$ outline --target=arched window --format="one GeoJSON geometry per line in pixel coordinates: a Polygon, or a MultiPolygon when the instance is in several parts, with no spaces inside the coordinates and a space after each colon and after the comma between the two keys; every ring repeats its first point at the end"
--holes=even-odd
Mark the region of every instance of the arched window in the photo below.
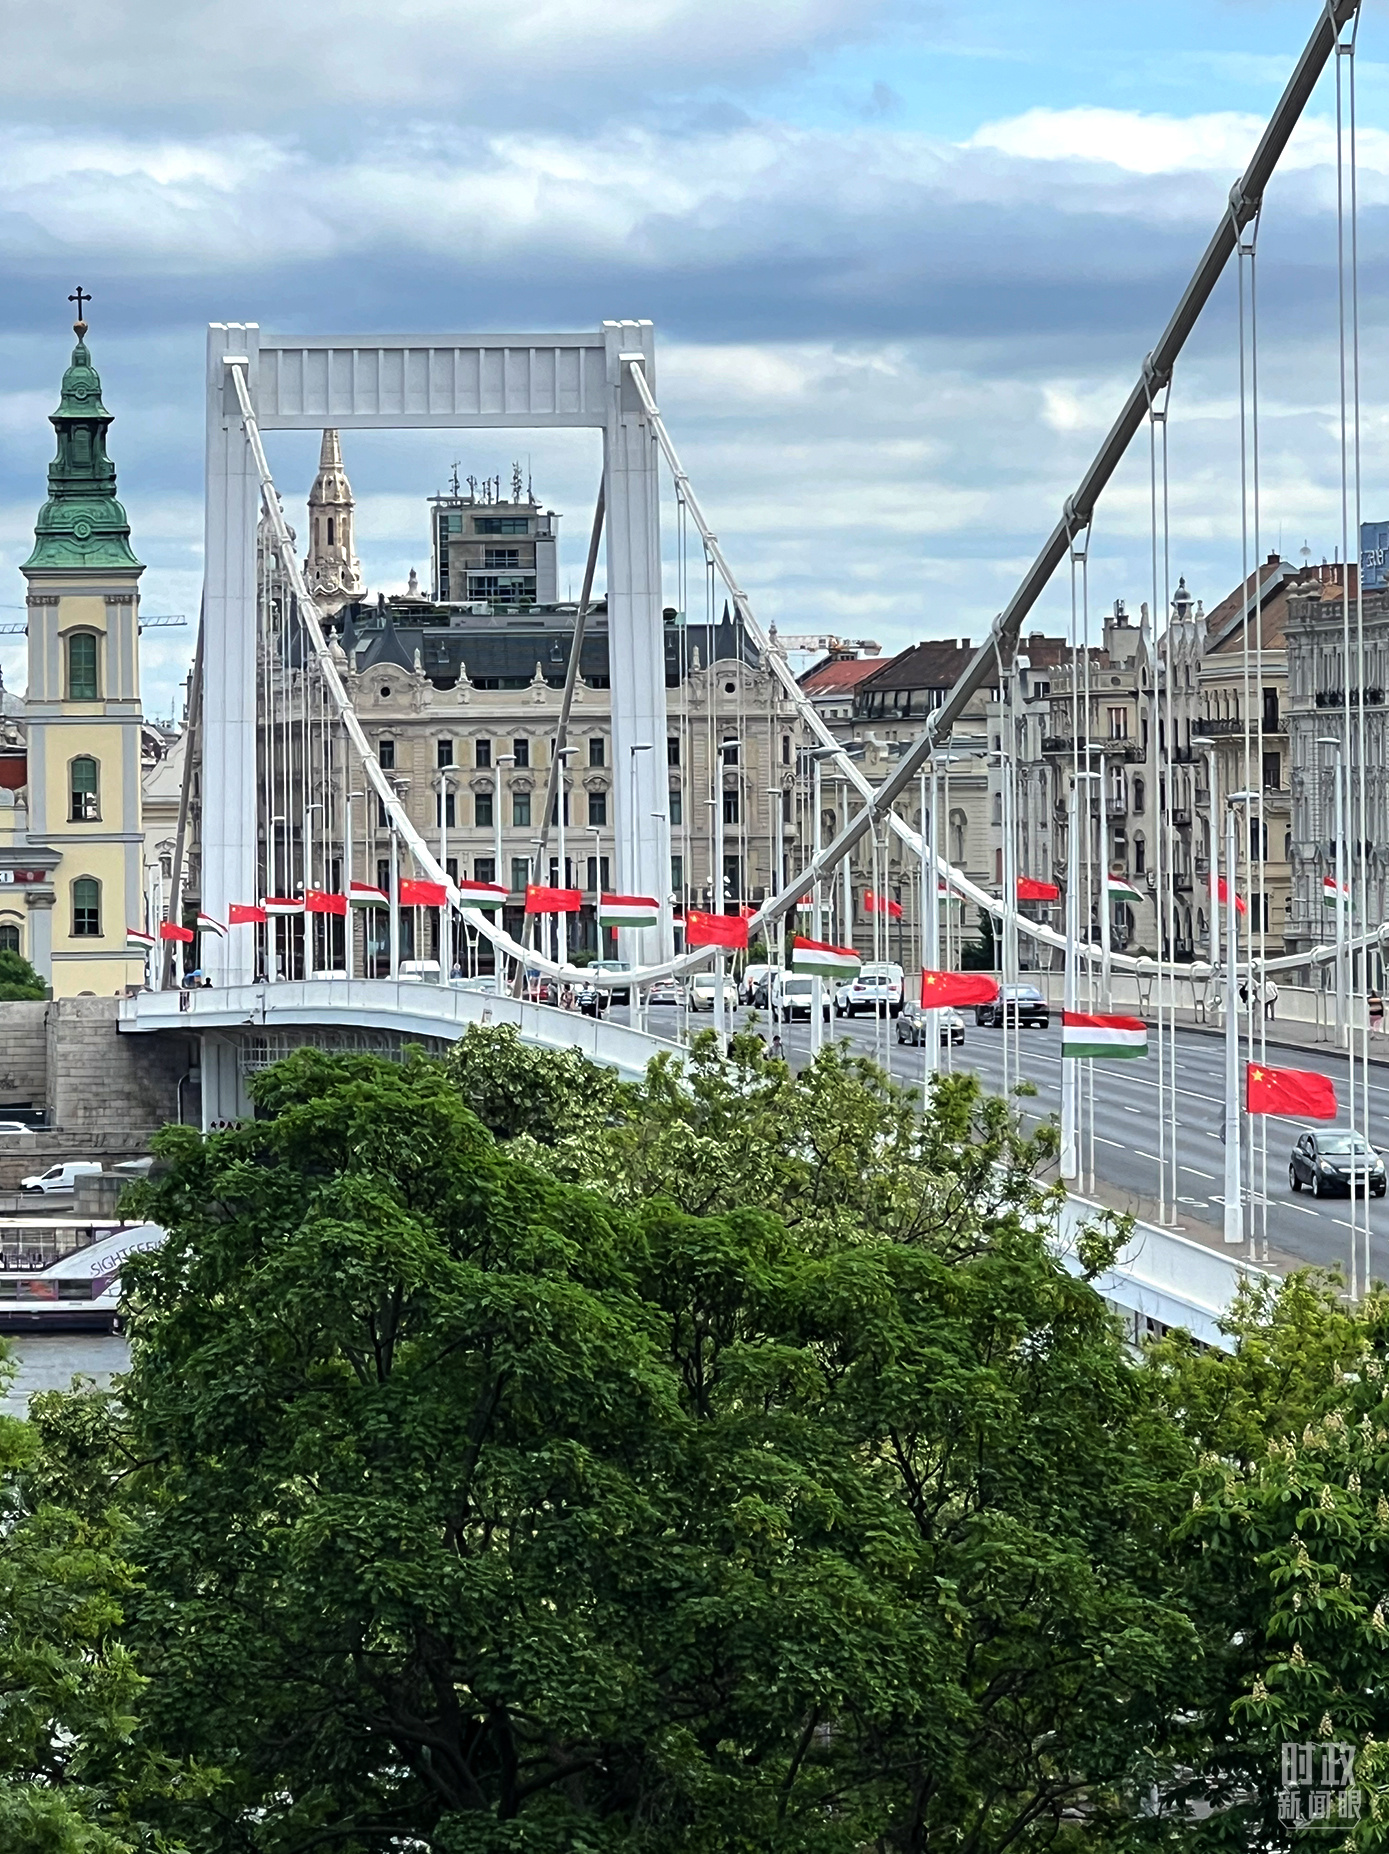
{"type": "Polygon", "coordinates": [[[72,885],[72,937],[101,937],[100,909],[100,884],[96,879],[83,877],[74,881],[72,885]]]}
{"type": "Polygon", "coordinates": [[[961,810],[951,809],[949,821],[950,861],[957,867],[963,867],[965,860],[965,842],[967,821],[965,813],[961,810]]]}
{"type": "Polygon", "coordinates": [[[95,701],[99,699],[98,671],[98,645],[96,636],[92,633],[78,632],[70,635],[67,641],[67,699],[75,701],[95,701]]]}
{"type": "Polygon", "coordinates": [[[327,521],[327,541],[329,546],[333,545],[335,541],[335,525],[334,518],[328,516],[327,521]]]}
{"type": "Polygon", "coordinates": [[[21,935],[19,926],[9,922],[0,922],[0,952],[12,952],[18,954],[21,950],[21,935]]]}
{"type": "Polygon", "coordinates": [[[1142,814],[1145,809],[1145,783],[1143,777],[1135,776],[1133,780],[1133,809],[1136,814],[1142,814]]]}
{"type": "Polygon", "coordinates": [[[98,763],[94,758],[84,755],[76,758],[70,763],[69,787],[70,791],[70,821],[95,821],[99,819],[98,763]]]}

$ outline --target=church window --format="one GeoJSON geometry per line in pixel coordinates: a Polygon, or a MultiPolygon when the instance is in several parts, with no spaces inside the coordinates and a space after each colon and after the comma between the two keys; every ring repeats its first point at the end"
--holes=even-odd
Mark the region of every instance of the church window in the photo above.
{"type": "Polygon", "coordinates": [[[74,881],[72,885],[72,937],[101,937],[100,913],[100,884],[96,879],[83,877],[74,881]]]}
{"type": "Polygon", "coordinates": [[[327,541],[329,546],[333,545],[335,541],[335,522],[333,517],[327,517],[327,541]]]}
{"type": "Polygon", "coordinates": [[[79,632],[71,635],[67,642],[68,676],[67,699],[75,701],[94,701],[99,699],[98,683],[97,639],[94,634],[79,632]]]}
{"type": "Polygon", "coordinates": [[[10,923],[0,923],[0,952],[12,952],[18,954],[21,949],[21,941],[20,930],[18,926],[10,923]]]}
{"type": "Polygon", "coordinates": [[[94,758],[84,755],[76,758],[70,763],[70,821],[96,821],[99,817],[98,765],[94,758]]]}

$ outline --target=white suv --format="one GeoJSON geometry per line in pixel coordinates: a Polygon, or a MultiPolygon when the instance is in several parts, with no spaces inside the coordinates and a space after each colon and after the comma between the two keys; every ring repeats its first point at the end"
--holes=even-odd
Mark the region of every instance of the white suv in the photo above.
{"type": "Polygon", "coordinates": [[[902,1008],[904,977],[902,965],[878,963],[862,966],[855,978],[838,986],[835,997],[836,1014],[854,1016],[863,1013],[875,1015],[884,1010],[895,1019],[902,1008]]]}

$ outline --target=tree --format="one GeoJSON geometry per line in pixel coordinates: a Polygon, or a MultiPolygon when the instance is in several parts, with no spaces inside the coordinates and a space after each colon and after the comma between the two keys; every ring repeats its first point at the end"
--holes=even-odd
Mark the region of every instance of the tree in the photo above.
{"type": "Polygon", "coordinates": [[[37,1001],[47,999],[48,989],[31,964],[16,951],[8,949],[0,949],[0,1001],[37,1001]]]}
{"type": "MultiPolygon", "coordinates": [[[[122,1634],[135,1583],[128,1555],[129,1523],[111,1496],[104,1465],[97,1497],[69,1500],[72,1487],[48,1472],[47,1448],[76,1462],[103,1416],[102,1401],[39,1397],[34,1425],[0,1415],[0,1695],[0,1845],[7,1854],[136,1854],[139,1849],[174,1854],[183,1846],[158,1828],[166,1805],[206,1795],[208,1781],[139,1742],[137,1715],[144,1684],[122,1634]]],[[[0,1380],[12,1376],[13,1364],[0,1356],[0,1380]]]]}
{"type": "Polygon", "coordinates": [[[133,1367],[93,1466],[70,1448],[72,1486],[118,1486],[139,1581],[126,1639],[147,1679],[145,1741],[224,1776],[210,1800],[168,1818],[197,1850],[381,1849],[411,1838],[444,1854],[766,1849],[825,1854],[956,1845],[985,1854],[1047,1842],[1082,1810],[1096,1837],[1126,1830],[1153,1723],[1169,1717],[1189,1679],[1195,1636],[1168,1577],[1169,1522],[1192,1455],[1092,1290],[1054,1263],[1043,1241],[1049,1202],[1030,1170],[1045,1150],[963,1077],[941,1085],[925,1123],[884,1076],[836,1051],[796,1078],[745,1038],[726,1066],[702,1043],[686,1076],[661,1065],[637,1088],[480,1032],[446,1064],[300,1054],[255,1078],[256,1123],[209,1139],[169,1128],[144,1207],[170,1231],[164,1248],[131,1264],[133,1367]],[[509,1134],[494,1139],[469,1101],[509,1134]]]}
{"type": "Polygon", "coordinates": [[[981,908],[978,912],[979,933],[976,939],[964,942],[961,947],[960,958],[961,969],[971,971],[995,971],[998,966],[995,926],[992,914],[989,910],[981,908]]]}

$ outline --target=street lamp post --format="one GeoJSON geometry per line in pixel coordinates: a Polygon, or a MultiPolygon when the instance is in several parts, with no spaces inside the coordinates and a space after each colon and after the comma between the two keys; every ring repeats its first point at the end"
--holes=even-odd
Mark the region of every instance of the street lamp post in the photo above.
{"type": "MultiPolygon", "coordinates": [[[[451,772],[441,769],[436,776],[438,807],[439,849],[439,866],[447,872],[448,820],[448,804],[454,792],[451,772]]],[[[440,911],[441,927],[441,941],[439,963],[439,983],[444,983],[450,975],[453,962],[453,910],[448,898],[440,911]]]]}
{"type": "Polygon", "coordinates": [[[1227,954],[1226,985],[1224,1141],[1224,1202],[1223,1235],[1226,1244],[1237,1245],[1244,1240],[1241,1152],[1241,1128],[1239,1098],[1238,1009],[1237,806],[1248,803],[1255,795],[1239,790],[1227,796],[1225,829],[1226,931],[1227,954]]]}
{"type": "MultiPolygon", "coordinates": [[[[502,777],[502,767],[514,764],[514,755],[505,754],[496,756],[493,763],[493,809],[495,880],[501,885],[503,868],[502,802],[503,798],[502,777]]],[[[494,948],[494,991],[497,996],[504,996],[506,991],[502,954],[499,948],[494,948]]],[[[506,887],[510,887],[509,878],[506,887]]]]}
{"type": "MultiPolygon", "coordinates": [[[[576,750],[571,747],[555,747],[555,756],[560,762],[556,791],[557,841],[560,887],[567,887],[566,850],[567,759],[576,750]]],[[[561,915],[558,928],[561,963],[568,964],[571,950],[569,924],[570,916],[566,913],[561,915]]]]}
{"type": "MultiPolygon", "coordinates": [[[[629,867],[635,870],[638,865],[640,834],[638,819],[638,795],[637,755],[654,751],[654,743],[633,743],[629,748],[630,760],[630,830],[632,835],[629,867]]],[[[635,946],[629,937],[625,949],[628,964],[641,964],[641,937],[647,930],[629,928],[622,931],[627,935],[637,935],[635,946]]],[[[634,985],[631,989],[631,1003],[635,1015],[640,1013],[640,1002],[634,985]]],[[[623,949],[621,935],[619,939],[620,955],[623,949]]]]}
{"type": "Polygon", "coordinates": [[[1349,1047],[1349,983],[1347,891],[1347,862],[1345,838],[1345,770],[1342,743],[1338,737],[1317,737],[1317,744],[1334,748],[1333,776],[1334,856],[1336,951],[1337,1044],[1349,1047]]]}
{"type": "Polygon", "coordinates": [[[355,920],[352,903],[352,885],[354,877],[353,805],[355,799],[365,797],[365,792],[349,790],[344,793],[344,868],[343,889],[348,901],[348,910],[345,925],[345,963],[347,978],[353,978],[355,962],[355,920]]]}

